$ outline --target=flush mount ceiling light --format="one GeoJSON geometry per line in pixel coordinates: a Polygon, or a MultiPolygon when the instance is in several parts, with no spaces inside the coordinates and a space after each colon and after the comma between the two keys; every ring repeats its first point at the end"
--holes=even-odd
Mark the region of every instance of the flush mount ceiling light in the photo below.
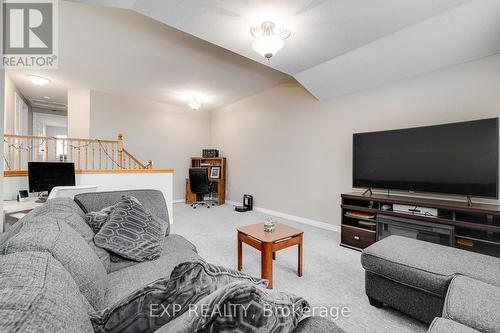
{"type": "Polygon", "coordinates": [[[291,34],[291,30],[280,28],[275,30],[275,23],[267,21],[258,26],[253,27],[249,30],[254,38],[253,45],[253,49],[261,55],[269,60],[272,57],[283,47],[284,43],[284,39],[287,39],[291,34]]]}
{"type": "Polygon", "coordinates": [[[49,83],[51,81],[48,79],[40,76],[32,75],[27,75],[27,76],[31,81],[34,85],[43,86],[49,83]]]}
{"type": "Polygon", "coordinates": [[[201,107],[201,102],[200,100],[196,98],[193,98],[189,101],[188,106],[193,110],[199,110],[201,107]]]}

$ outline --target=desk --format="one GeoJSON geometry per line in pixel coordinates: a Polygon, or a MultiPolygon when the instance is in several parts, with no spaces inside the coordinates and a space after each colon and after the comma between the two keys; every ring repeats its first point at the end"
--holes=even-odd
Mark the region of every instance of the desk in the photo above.
{"type": "MultiPolygon", "coordinates": [[[[216,201],[218,206],[219,205],[223,205],[225,202],[225,180],[220,179],[216,180],[210,180],[210,183],[215,183],[215,191],[217,195],[216,201]]],[[[190,204],[196,201],[201,201],[202,199],[202,195],[198,195],[194,193],[191,192],[189,178],[187,178],[186,181],[186,196],[185,200],[186,204],[190,204]]]]}
{"type": "Polygon", "coordinates": [[[19,213],[23,212],[26,213],[30,211],[39,206],[43,205],[43,203],[36,202],[37,197],[30,197],[28,201],[20,202],[16,200],[3,200],[3,208],[4,218],[5,224],[9,224],[11,225],[18,221],[16,219],[8,216],[15,213],[19,213]]]}
{"type": "MultiPolygon", "coordinates": [[[[219,178],[209,178],[210,183],[214,184],[214,190],[217,196],[217,205],[223,205],[225,202],[225,191],[226,169],[226,157],[192,157],[190,163],[190,167],[194,168],[205,167],[208,169],[208,173],[210,174],[212,167],[219,167],[220,169],[219,178]]],[[[196,201],[202,201],[202,196],[191,192],[189,179],[186,179],[186,194],[185,201],[188,205],[196,201]]]]}

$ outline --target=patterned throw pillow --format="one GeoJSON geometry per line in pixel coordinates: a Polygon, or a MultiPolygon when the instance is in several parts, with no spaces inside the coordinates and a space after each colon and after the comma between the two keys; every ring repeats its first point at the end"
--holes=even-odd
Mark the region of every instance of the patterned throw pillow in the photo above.
{"type": "Polygon", "coordinates": [[[124,196],[113,208],[108,218],[94,237],[94,241],[97,246],[107,250],[121,257],[136,261],[154,260],[160,256],[162,248],[162,243],[164,239],[162,226],[158,220],[153,218],[137,200],[132,197],[124,196]]]}
{"type": "Polygon", "coordinates": [[[172,272],[170,278],[162,278],[137,290],[112,306],[90,315],[95,332],[115,332],[146,333],[153,332],[183,313],[193,304],[224,286],[236,282],[245,282],[265,288],[268,280],[259,279],[238,271],[210,264],[198,258],[198,260],[187,261],[176,266],[172,272]]]}
{"type": "MultiPolygon", "coordinates": [[[[85,216],[85,220],[87,224],[91,227],[94,233],[98,233],[101,228],[109,217],[115,206],[116,205],[112,205],[107,207],[103,208],[99,211],[93,212],[88,212],[85,216]]],[[[152,214],[148,210],[148,214],[159,223],[160,223],[164,231],[165,236],[169,235],[170,229],[170,224],[164,220],[152,214]]],[[[129,196],[129,198],[140,204],[139,200],[132,196],[129,196]]]]}

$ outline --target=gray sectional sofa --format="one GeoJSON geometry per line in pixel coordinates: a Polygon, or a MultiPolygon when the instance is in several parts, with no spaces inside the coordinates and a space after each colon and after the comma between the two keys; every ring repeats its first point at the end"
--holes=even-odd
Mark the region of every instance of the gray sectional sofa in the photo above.
{"type": "Polygon", "coordinates": [[[467,251],[398,236],[390,236],[372,245],[364,250],[361,257],[361,262],[365,270],[365,289],[371,305],[378,307],[388,305],[430,325],[429,332],[437,333],[456,332],[484,332],[489,333],[500,332],[500,259],[467,251]]]}
{"type": "MultiPolygon", "coordinates": [[[[6,233],[0,235],[0,332],[91,332],[95,331],[88,315],[109,306],[126,297],[136,290],[158,279],[168,277],[177,265],[188,260],[201,259],[194,245],[181,236],[173,234],[166,236],[160,258],[153,261],[137,262],[125,260],[112,260],[108,252],[95,246],[93,242],[94,233],[84,220],[84,213],[91,211],[97,211],[118,201],[122,194],[134,196],[152,213],[168,222],[168,213],[162,192],[151,190],[138,190],[134,191],[101,192],[76,195],[74,201],[67,198],[52,199],[42,206],[35,209],[17,223],[6,233]]],[[[322,318],[313,317],[302,321],[294,332],[341,332],[332,322],[322,318]]]]}

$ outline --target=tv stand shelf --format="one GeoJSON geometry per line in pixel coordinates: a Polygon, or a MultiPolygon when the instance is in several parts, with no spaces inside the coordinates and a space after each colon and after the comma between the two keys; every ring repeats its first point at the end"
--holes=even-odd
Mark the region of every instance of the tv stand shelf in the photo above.
{"type": "Polygon", "coordinates": [[[375,222],[378,214],[418,221],[422,221],[455,227],[455,235],[453,241],[456,247],[500,257],[500,206],[484,204],[474,204],[470,206],[465,202],[419,198],[378,194],[345,193],[341,195],[342,200],[341,209],[342,213],[341,234],[341,245],[353,249],[360,250],[376,242],[376,228],[380,227],[365,222],[375,222]],[[438,209],[438,217],[426,216],[382,209],[382,205],[393,205],[398,204],[438,209]],[[362,214],[366,217],[360,218],[350,216],[353,212],[362,214]]]}

